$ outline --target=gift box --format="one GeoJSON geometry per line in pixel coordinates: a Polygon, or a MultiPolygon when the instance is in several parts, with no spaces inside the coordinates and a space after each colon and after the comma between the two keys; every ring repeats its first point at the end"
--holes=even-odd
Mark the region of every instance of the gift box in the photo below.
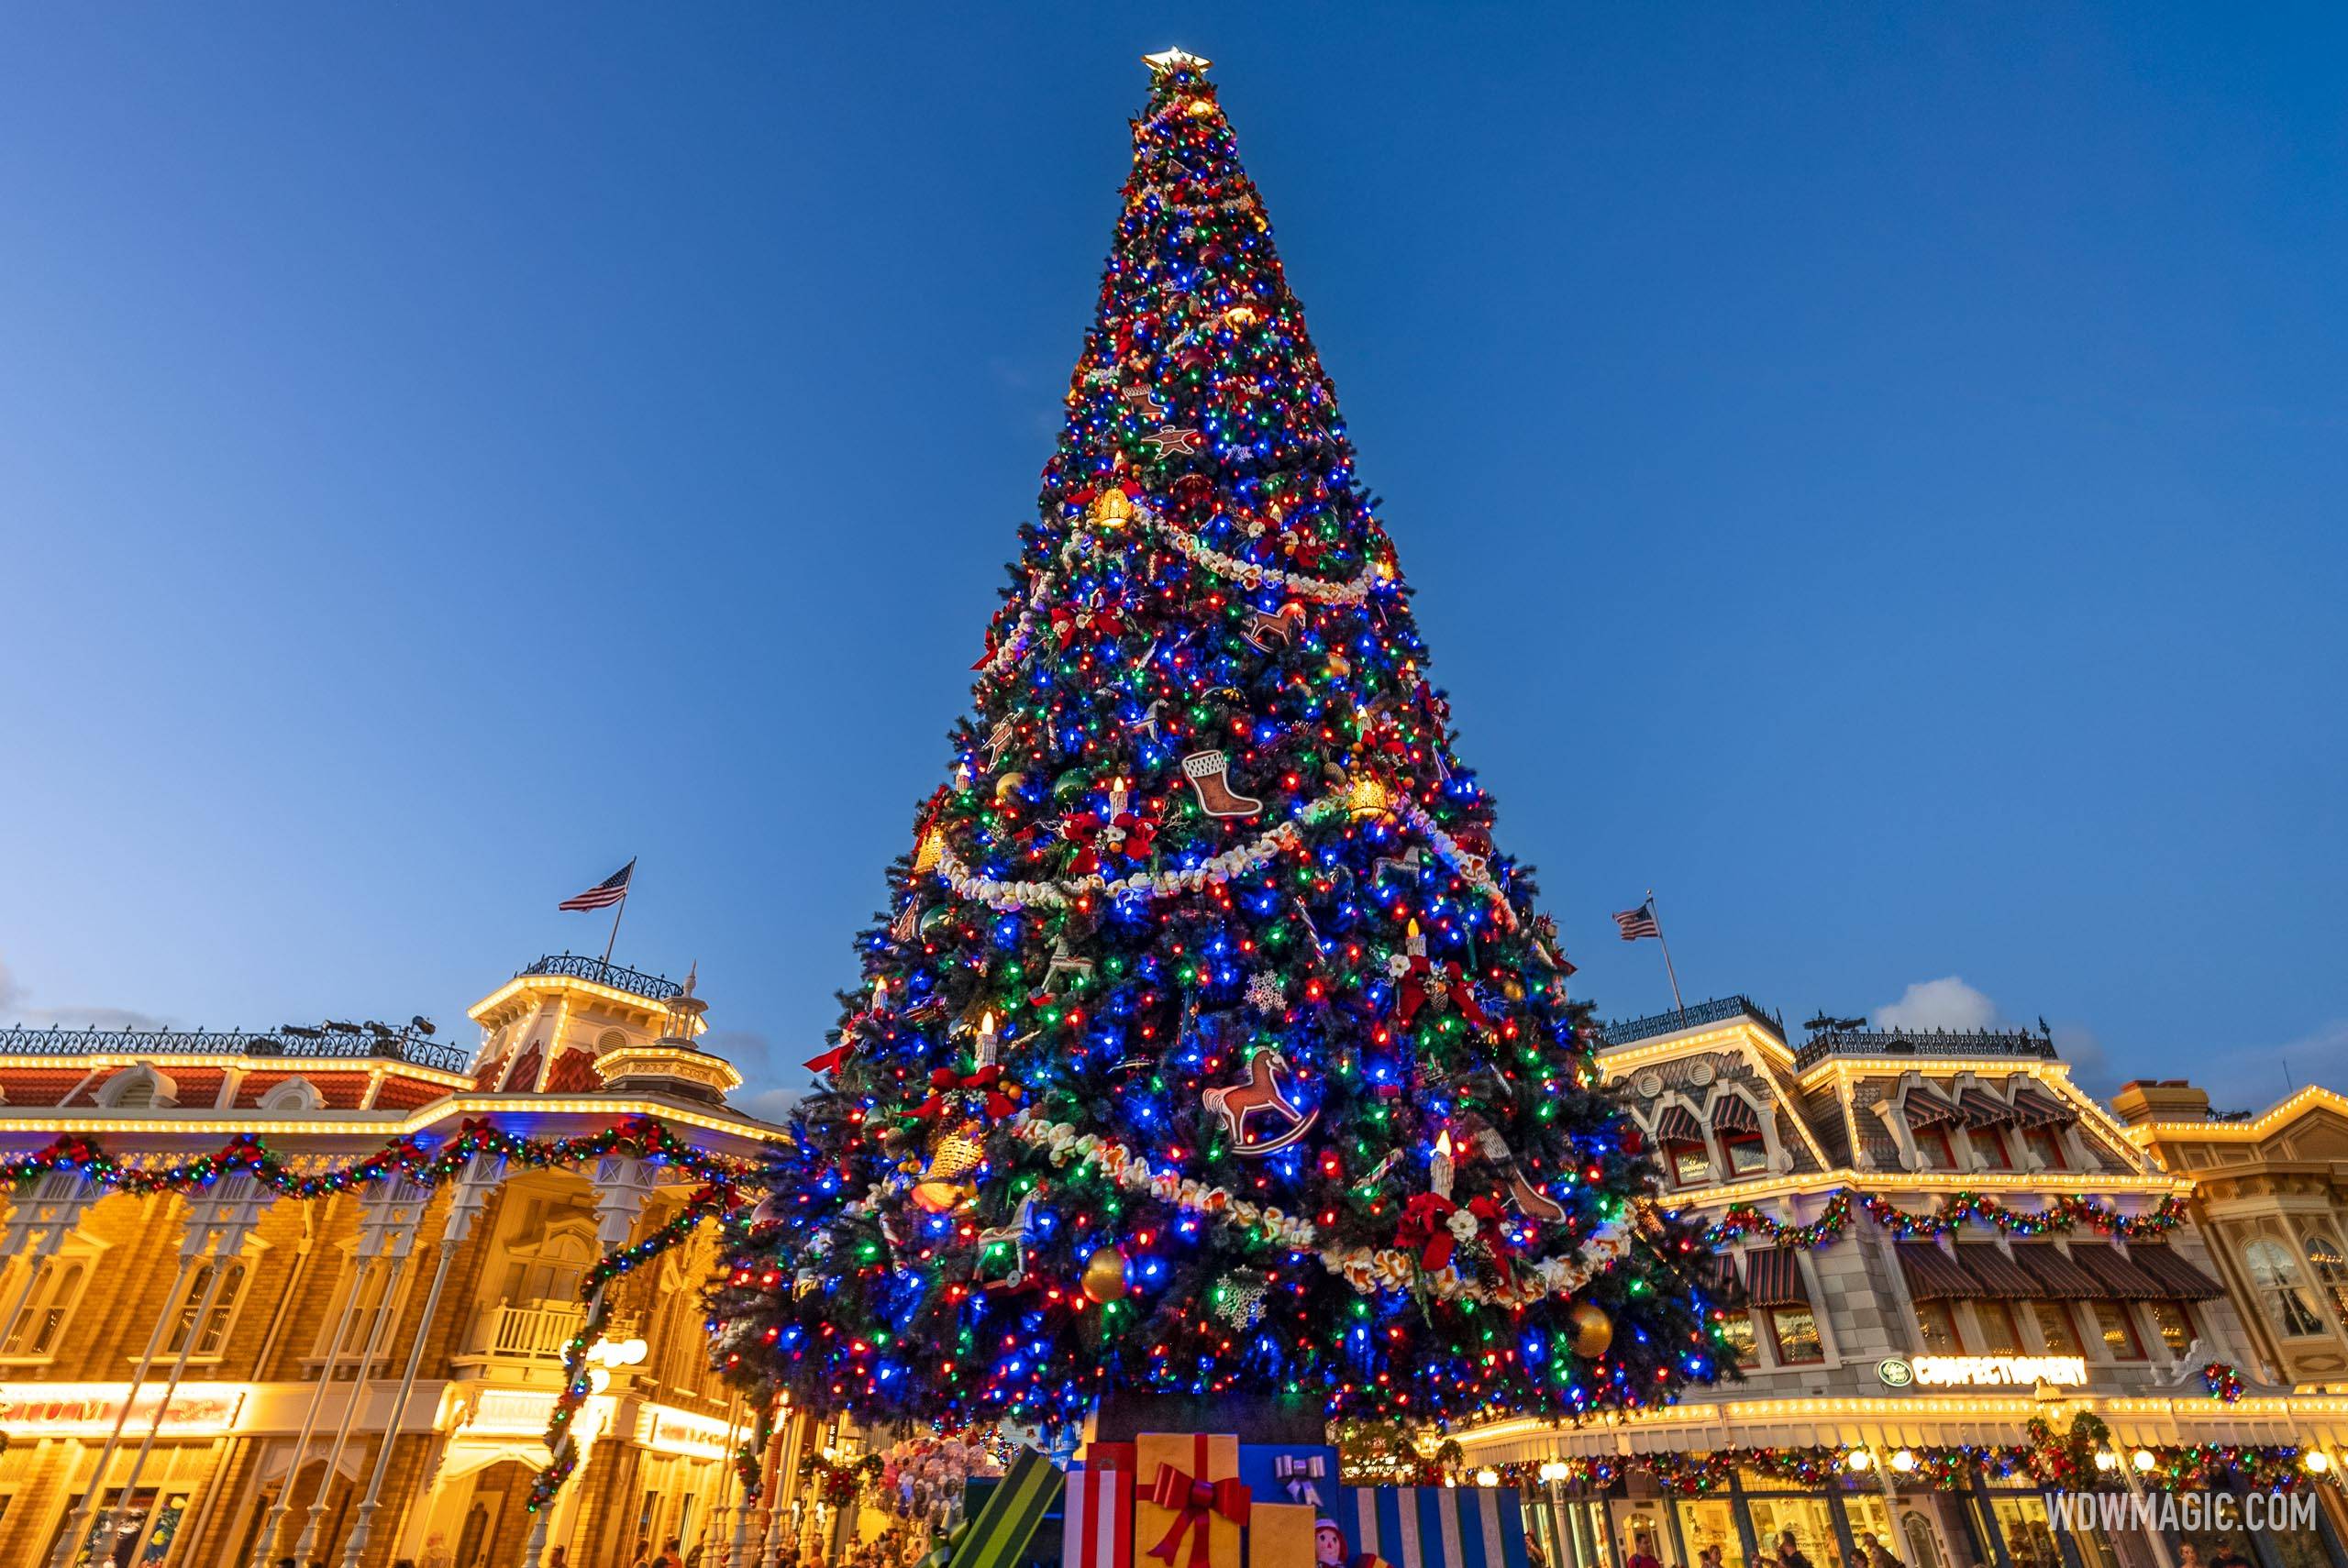
{"type": "Polygon", "coordinates": [[[1089,1469],[1117,1470],[1132,1473],[1137,1472],[1136,1444],[1131,1441],[1114,1442],[1094,1441],[1085,1445],[1082,1463],[1089,1469]]]}
{"type": "Polygon", "coordinates": [[[1238,1477],[1238,1442],[1234,1434],[1144,1433],[1136,1437],[1135,1531],[1137,1558],[1147,1557],[1172,1568],[1242,1568],[1242,1532],[1249,1518],[1250,1492],[1238,1477]]]}
{"type": "Polygon", "coordinates": [[[1135,1477],[1131,1468],[1094,1467],[1088,1466],[1067,1475],[1061,1558],[1063,1568],[1134,1568],[1135,1477]]]}
{"type": "Polygon", "coordinates": [[[967,1491],[976,1507],[968,1522],[968,1529],[949,1558],[948,1568],[1013,1568],[1023,1560],[1047,1516],[1060,1498],[1064,1476],[1046,1456],[1033,1450],[1023,1451],[1013,1462],[1002,1478],[988,1487],[981,1501],[975,1483],[967,1491]]]}
{"type": "Polygon", "coordinates": [[[1337,1496],[1338,1463],[1336,1451],[1329,1446],[1303,1444],[1241,1444],[1238,1474],[1258,1507],[1267,1502],[1301,1504],[1325,1514],[1337,1496]]]}
{"type": "Polygon", "coordinates": [[[1315,1531],[1320,1511],[1316,1507],[1290,1503],[1265,1503],[1252,1500],[1245,1543],[1246,1568],[1315,1568],[1315,1531]]]}
{"type": "Polygon", "coordinates": [[[1470,1486],[1339,1488],[1335,1519],[1343,1538],[1338,1561],[1359,1568],[1529,1568],[1521,1496],[1511,1488],[1470,1486]]]}

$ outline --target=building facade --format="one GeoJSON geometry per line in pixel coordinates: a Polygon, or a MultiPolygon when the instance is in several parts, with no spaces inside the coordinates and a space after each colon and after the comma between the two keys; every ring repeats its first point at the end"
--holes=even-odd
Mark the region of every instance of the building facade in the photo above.
{"type": "Polygon", "coordinates": [[[2166,1169],[2192,1180],[2195,1217],[2218,1267],[2243,1308],[2252,1351],[2264,1381],[2313,1391],[2348,1390],[2348,1098],[2312,1086],[2260,1112],[2212,1110],[2208,1092],[2184,1080],[2129,1082],[2114,1098],[2113,1106],[2134,1141],[2166,1169]]]}
{"type": "MultiPolygon", "coordinates": [[[[1616,1568],[1639,1552],[1687,1565],[1713,1546],[1731,1568],[1773,1562],[1787,1537],[1818,1568],[1848,1562],[1870,1535],[1912,1568],[2176,1568],[2188,1540],[2203,1557],[2230,1545],[2264,1568],[2345,1567],[2334,1488],[2317,1484],[2321,1511],[2300,1530],[2066,1529],[2054,1499],[2016,1454],[2063,1441],[2114,1489],[2148,1496],[2168,1468],[2238,1452],[2249,1467],[2303,1462],[2323,1472],[2348,1436],[2348,1398],[2261,1385],[2259,1343],[2226,1290],[2229,1270],[2192,1210],[2195,1176],[2163,1165],[2127,1125],[2076,1086],[2046,1033],[1905,1033],[1821,1018],[1797,1046],[1778,1018],[1741,996],[1608,1027],[1598,1064],[1662,1169],[1660,1204],[1707,1226],[1737,1378],[1690,1391],[1680,1405],[1563,1428],[1509,1419],[1458,1434],[1470,1463],[1539,1481],[1538,1529],[1553,1563],[1616,1568]],[[2245,1379],[2232,1400],[2213,1392],[2212,1366],[2245,1379]]],[[[2209,1485],[2244,1485],[2220,1463],[2209,1485]]]]}
{"type": "Polygon", "coordinates": [[[404,1560],[441,1568],[517,1564],[557,1544],[581,1568],[626,1565],[637,1540],[724,1543],[735,1562],[756,1562],[770,1522],[745,1506],[734,1457],[758,1419],[708,1369],[700,1295],[717,1257],[714,1223],[692,1224],[709,1162],[754,1162],[777,1130],[728,1107],[734,1070],[697,1046],[703,1005],[687,984],[568,955],[535,963],[473,1008],[480,1049],[451,1047],[418,1023],[210,1033],[0,1031],[0,1159],[46,1155],[51,1166],[18,1186],[0,1239],[0,1561],[238,1567],[281,1559],[370,1568],[404,1560]],[[569,1426],[573,1474],[539,1514],[526,1508],[563,1381],[564,1347],[586,1331],[600,1262],[630,1247],[643,1258],[601,1288],[608,1315],[587,1354],[588,1396],[569,1426]],[[437,1179],[352,1179],[353,1165],[392,1146],[460,1159],[437,1179]],[[258,1148],[316,1195],[283,1196],[249,1162],[258,1148]],[[692,1157],[654,1148],[653,1122],[692,1157]]]}

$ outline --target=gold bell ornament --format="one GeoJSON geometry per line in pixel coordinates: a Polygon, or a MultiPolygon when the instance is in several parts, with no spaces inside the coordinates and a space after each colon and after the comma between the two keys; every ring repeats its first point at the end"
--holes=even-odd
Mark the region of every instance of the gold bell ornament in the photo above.
{"type": "Polygon", "coordinates": [[[1123,1254],[1113,1246],[1103,1246],[1093,1253],[1087,1262],[1081,1278],[1081,1287],[1085,1296],[1095,1303],[1104,1304],[1123,1298],[1130,1288],[1126,1262],[1123,1254]]]}

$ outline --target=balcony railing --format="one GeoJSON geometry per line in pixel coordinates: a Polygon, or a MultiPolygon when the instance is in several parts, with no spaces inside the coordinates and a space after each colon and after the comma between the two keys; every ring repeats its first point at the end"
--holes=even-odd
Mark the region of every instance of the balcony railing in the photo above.
{"type": "Polygon", "coordinates": [[[682,986],[663,977],[648,974],[593,957],[566,954],[544,956],[518,972],[516,978],[537,976],[575,978],[627,991],[656,1002],[667,1002],[681,994],[682,986]]]}
{"type": "Polygon", "coordinates": [[[540,1362],[559,1362],[565,1346],[585,1321],[585,1307],[578,1304],[545,1302],[529,1305],[501,1304],[480,1319],[478,1353],[493,1360],[540,1362]]]}
{"type": "Polygon", "coordinates": [[[2007,1057],[2051,1060],[2057,1058],[2049,1031],[1967,1031],[1833,1030],[1815,1033],[1796,1052],[1795,1060],[1798,1070],[1833,1055],[1885,1056],[1895,1055],[1978,1057],[2007,1057]]]}
{"type": "Polygon", "coordinates": [[[1603,1038],[1600,1048],[1615,1047],[1687,1029],[1724,1022],[1742,1018],[1765,1026],[1784,1038],[1782,1017],[1766,1010],[1740,993],[1724,998],[1709,999],[1688,1007],[1631,1020],[1617,1021],[1601,1025],[1603,1038]]]}
{"type": "Polygon", "coordinates": [[[470,1069],[471,1051],[429,1038],[420,1027],[331,1022],[318,1026],[287,1025],[272,1031],[39,1029],[20,1025],[0,1030],[0,1055],[83,1057],[97,1055],[155,1056],[230,1055],[319,1060],[396,1060],[419,1067],[460,1074],[470,1069]]]}

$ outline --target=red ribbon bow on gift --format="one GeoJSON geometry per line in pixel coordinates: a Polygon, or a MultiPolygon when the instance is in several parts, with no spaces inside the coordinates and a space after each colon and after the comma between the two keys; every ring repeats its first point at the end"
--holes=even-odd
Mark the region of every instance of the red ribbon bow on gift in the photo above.
{"type": "Polygon", "coordinates": [[[950,1067],[934,1070],[930,1079],[932,1094],[906,1115],[916,1121],[934,1121],[944,1111],[946,1095],[964,1091],[983,1092],[985,1115],[991,1120],[1000,1120],[1012,1114],[1017,1109],[1014,1101],[999,1088],[1004,1074],[1001,1065],[991,1065],[969,1075],[957,1075],[950,1067]]]}
{"type": "Polygon", "coordinates": [[[1489,1019],[1476,1000],[1459,961],[1450,960],[1436,967],[1426,956],[1411,956],[1398,989],[1397,1021],[1407,1027],[1417,1010],[1434,996],[1446,997],[1462,1016],[1479,1028],[1489,1027],[1489,1019]]]}
{"type": "Polygon", "coordinates": [[[1199,1568],[1208,1561],[1210,1517],[1215,1514],[1244,1529],[1249,1522],[1252,1496],[1249,1486],[1235,1478],[1213,1482],[1200,1480],[1168,1463],[1161,1463],[1147,1498],[1158,1507],[1180,1510],[1165,1536],[1146,1555],[1173,1564],[1183,1535],[1191,1533],[1188,1568],[1199,1568]]]}
{"type": "Polygon", "coordinates": [[[1080,852],[1067,869],[1071,876],[1088,876],[1099,871],[1101,866],[1100,850],[1105,846],[1135,860],[1146,860],[1152,852],[1156,823],[1126,810],[1107,820],[1090,811],[1068,817],[1061,829],[1062,837],[1080,845],[1080,852]]]}

